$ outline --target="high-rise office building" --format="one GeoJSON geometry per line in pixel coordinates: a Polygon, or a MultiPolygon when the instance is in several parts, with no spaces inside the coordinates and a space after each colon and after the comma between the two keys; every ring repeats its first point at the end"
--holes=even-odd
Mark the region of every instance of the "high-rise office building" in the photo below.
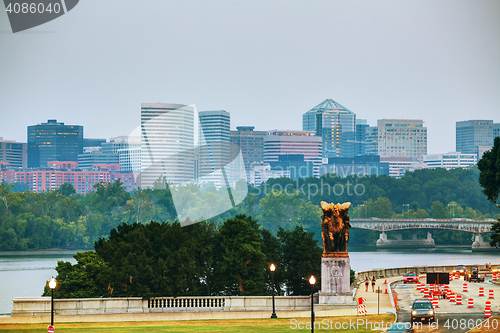
{"type": "Polygon", "coordinates": [[[28,167],[45,167],[49,161],[78,161],[78,154],[83,153],[83,126],[73,125],[66,125],[63,123],[58,123],[57,120],[48,120],[47,123],[37,124],[39,125],[28,126],[28,143],[27,147],[28,157],[28,167]]]}
{"type": "Polygon", "coordinates": [[[381,119],[377,121],[378,143],[378,153],[383,158],[390,158],[394,157],[399,158],[410,158],[419,162],[423,162],[423,156],[427,154],[427,128],[423,126],[423,120],[397,119],[381,119]]]}
{"type": "Polygon", "coordinates": [[[124,139],[126,141],[127,145],[122,145],[117,150],[119,157],[119,162],[122,171],[131,172],[135,174],[140,173],[141,169],[141,138],[134,136],[129,136],[124,139]]]}
{"type": "Polygon", "coordinates": [[[368,142],[367,139],[368,130],[369,126],[366,119],[356,119],[355,122],[355,156],[359,156],[366,155],[366,147],[368,142]]]}
{"type": "Polygon", "coordinates": [[[264,137],[263,152],[263,158],[265,163],[279,162],[279,155],[294,155],[299,154],[304,156],[304,161],[309,161],[313,163],[313,173],[317,178],[319,175],[319,169],[322,162],[322,138],[315,135],[315,131],[269,131],[267,136],[264,137]]]}
{"type": "Polygon", "coordinates": [[[198,136],[199,134],[198,147],[198,152],[196,162],[197,176],[197,180],[202,183],[211,183],[217,187],[226,186],[229,181],[227,175],[223,174],[224,168],[230,161],[231,156],[230,141],[230,113],[224,110],[218,111],[201,111],[198,113],[199,119],[198,136]]]}
{"type": "Polygon", "coordinates": [[[138,185],[143,188],[152,188],[157,181],[165,181],[171,184],[176,185],[194,181],[194,117],[195,111],[193,106],[178,104],[156,103],[141,103],[141,173],[138,185]]]}
{"type": "Polygon", "coordinates": [[[78,155],[78,167],[84,169],[92,168],[93,165],[100,164],[119,164],[119,155],[111,153],[104,153],[101,151],[98,150],[78,155]]]}
{"type": "Polygon", "coordinates": [[[493,123],[493,138],[498,137],[500,137],[500,123],[493,123]]]}
{"type": "Polygon", "coordinates": [[[355,130],[356,116],[353,112],[331,99],[327,99],[304,114],[303,115],[303,131],[314,131],[316,135],[322,138],[322,158],[337,157],[351,157],[355,156],[355,130]]]}
{"type": "Polygon", "coordinates": [[[448,170],[458,168],[463,168],[477,164],[477,154],[465,154],[458,152],[451,152],[446,154],[431,154],[424,156],[424,162],[426,163],[426,167],[430,169],[440,168],[444,168],[448,170]]]}
{"type": "Polygon", "coordinates": [[[106,139],[90,138],[84,138],[83,141],[83,147],[100,147],[102,143],[106,143],[106,139]]]}
{"type": "Polygon", "coordinates": [[[489,150],[493,143],[493,120],[468,120],[466,121],[460,121],[456,122],[456,151],[465,154],[475,154],[478,156],[478,160],[481,158],[482,152],[489,150]]]}
{"type": "Polygon", "coordinates": [[[26,168],[27,164],[26,143],[21,143],[14,141],[9,140],[5,140],[0,136],[0,162],[8,163],[8,167],[19,168],[26,168]]]}
{"type": "Polygon", "coordinates": [[[366,137],[365,154],[368,155],[378,155],[378,131],[377,126],[370,126],[366,128],[366,137]]]}
{"type": "Polygon", "coordinates": [[[239,148],[241,151],[245,166],[245,171],[250,172],[252,163],[263,163],[263,146],[264,138],[268,133],[265,131],[254,131],[254,126],[239,126],[236,131],[230,131],[230,135],[231,145],[233,147],[239,148]]]}

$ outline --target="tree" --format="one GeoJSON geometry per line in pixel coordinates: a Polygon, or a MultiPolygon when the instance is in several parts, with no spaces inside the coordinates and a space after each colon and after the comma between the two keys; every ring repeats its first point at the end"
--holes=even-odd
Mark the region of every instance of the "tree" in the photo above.
{"type": "Polygon", "coordinates": [[[478,167],[480,171],[479,179],[479,183],[483,188],[483,192],[492,203],[496,203],[500,192],[500,137],[496,137],[492,149],[484,153],[482,158],[478,163],[478,167]]]}
{"type": "Polygon", "coordinates": [[[260,233],[260,227],[255,220],[244,215],[237,215],[235,218],[227,220],[220,228],[217,242],[218,246],[219,259],[215,266],[214,279],[214,283],[215,289],[223,295],[263,295],[265,291],[264,271],[266,266],[265,256],[262,251],[260,233]]]}
{"type": "MultiPolygon", "coordinates": [[[[484,153],[482,158],[478,163],[478,167],[480,171],[479,180],[480,185],[483,187],[483,192],[492,203],[496,204],[497,202],[500,191],[500,137],[495,137],[492,149],[484,153]]],[[[490,245],[493,247],[500,247],[500,219],[497,220],[499,221],[492,226],[492,230],[494,233],[490,236],[491,240],[490,245]]]]}
{"type": "Polygon", "coordinates": [[[61,185],[57,191],[63,195],[64,196],[70,196],[76,193],[76,191],[74,187],[71,183],[65,183],[61,185]]]}
{"type": "Polygon", "coordinates": [[[432,217],[436,219],[440,219],[447,218],[447,216],[444,205],[439,201],[434,201],[431,207],[430,212],[432,217]]]}
{"type": "MultiPolygon", "coordinates": [[[[308,278],[312,275],[316,276],[318,281],[321,271],[321,259],[323,248],[319,247],[313,233],[305,231],[302,227],[298,226],[290,232],[281,228],[278,233],[278,238],[280,239],[283,264],[285,273],[284,276],[287,292],[293,295],[307,295],[311,293],[311,288],[308,282],[308,278]]],[[[316,288],[320,289],[320,284],[316,283],[316,288]]]]}
{"type": "Polygon", "coordinates": [[[371,199],[364,202],[366,206],[369,215],[373,217],[386,218],[394,217],[395,213],[392,209],[392,205],[390,200],[386,197],[379,197],[374,203],[371,199]]]}
{"type": "MultiPolygon", "coordinates": [[[[58,261],[56,269],[58,274],[56,278],[57,284],[54,295],[55,298],[83,298],[105,296],[113,295],[110,287],[108,290],[110,270],[107,264],[93,251],[79,252],[72,256],[76,259],[77,263],[73,265],[70,262],[58,261]]],[[[51,296],[51,291],[48,286],[47,280],[44,290],[43,296],[51,296]]]]}

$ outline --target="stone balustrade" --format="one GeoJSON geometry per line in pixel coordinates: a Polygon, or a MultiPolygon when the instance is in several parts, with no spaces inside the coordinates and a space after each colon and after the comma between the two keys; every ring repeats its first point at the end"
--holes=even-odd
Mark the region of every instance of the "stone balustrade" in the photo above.
{"type": "MultiPolygon", "coordinates": [[[[220,297],[214,296],[212,297],[162,297],[152,298],[148,300],[136,297],[120,298],[95,298],[61,299],[54,299],[54,309],[56,315],[74,315],[97,314],[176,312],[229,311],[268,311],[272,306],[272,296],[242,296],[220,297]]],[[[11,316],[41,316],[50,315],[51,297],[41,297],[39,298],[13,298],[14,308],[11,316]]],[[[306,310],[310,308],[310,296],[275,296],[275,305],[277,310],[306,310]]]]}

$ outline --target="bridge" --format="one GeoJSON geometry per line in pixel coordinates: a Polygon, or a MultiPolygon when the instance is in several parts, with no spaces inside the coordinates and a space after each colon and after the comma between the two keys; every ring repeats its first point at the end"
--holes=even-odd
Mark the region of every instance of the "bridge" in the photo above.
{"type": "Polygon", "coordinates": [[[489,251],[494,250],[487,241],[483,239],[482,234],[491,231],[492,224],[498,222],[494,220],[449,219],[397,219],[375,218],[369,218],[359,219],[350,219],[350,223],[353,228],[357,228],[381,231],[380,237],[377,241],[377,247],[382,248],[434,247],[435,245],[430,232],[427,232],[427,239],[418,239],[414,233],[412,240],[403,240],[401,234],[396,234],[396,240],[388,240],[385,232],[409,229],[442,229],[466,231],[476,234],[472,247],[472,251],[489,251]]]}
{"type": "Polygon", "coordinates": [[[357,219],[350,218],[350,223],[352,227],[365,229],[376,230],[381,232],[408,229],[442,229],[459,230],[471,232],[478,234],[490,232],[492,224],[498,222],[495,220],[478,220],[456,219],[389,219],[379,218],[357,219]]]}

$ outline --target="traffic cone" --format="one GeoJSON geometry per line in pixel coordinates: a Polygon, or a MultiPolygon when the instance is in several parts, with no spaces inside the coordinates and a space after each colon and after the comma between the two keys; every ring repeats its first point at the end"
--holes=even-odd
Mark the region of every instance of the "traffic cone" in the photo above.
{"type": "Polygon", "coordinates": [[[387,284],[387,279],[385,279],[384,282],[384,284],[387,284]]]}
{"type": "Polygon", "coordinates": [[[385,288],[385,294],[388,294],[388,290],[389,289],[385,288]]]}
{"type": "Polygon", "coordinates": [[[474,302],[472,298],[469,298],[468,301],[468,308],[473,308],[474,306],[474,302]]]}

